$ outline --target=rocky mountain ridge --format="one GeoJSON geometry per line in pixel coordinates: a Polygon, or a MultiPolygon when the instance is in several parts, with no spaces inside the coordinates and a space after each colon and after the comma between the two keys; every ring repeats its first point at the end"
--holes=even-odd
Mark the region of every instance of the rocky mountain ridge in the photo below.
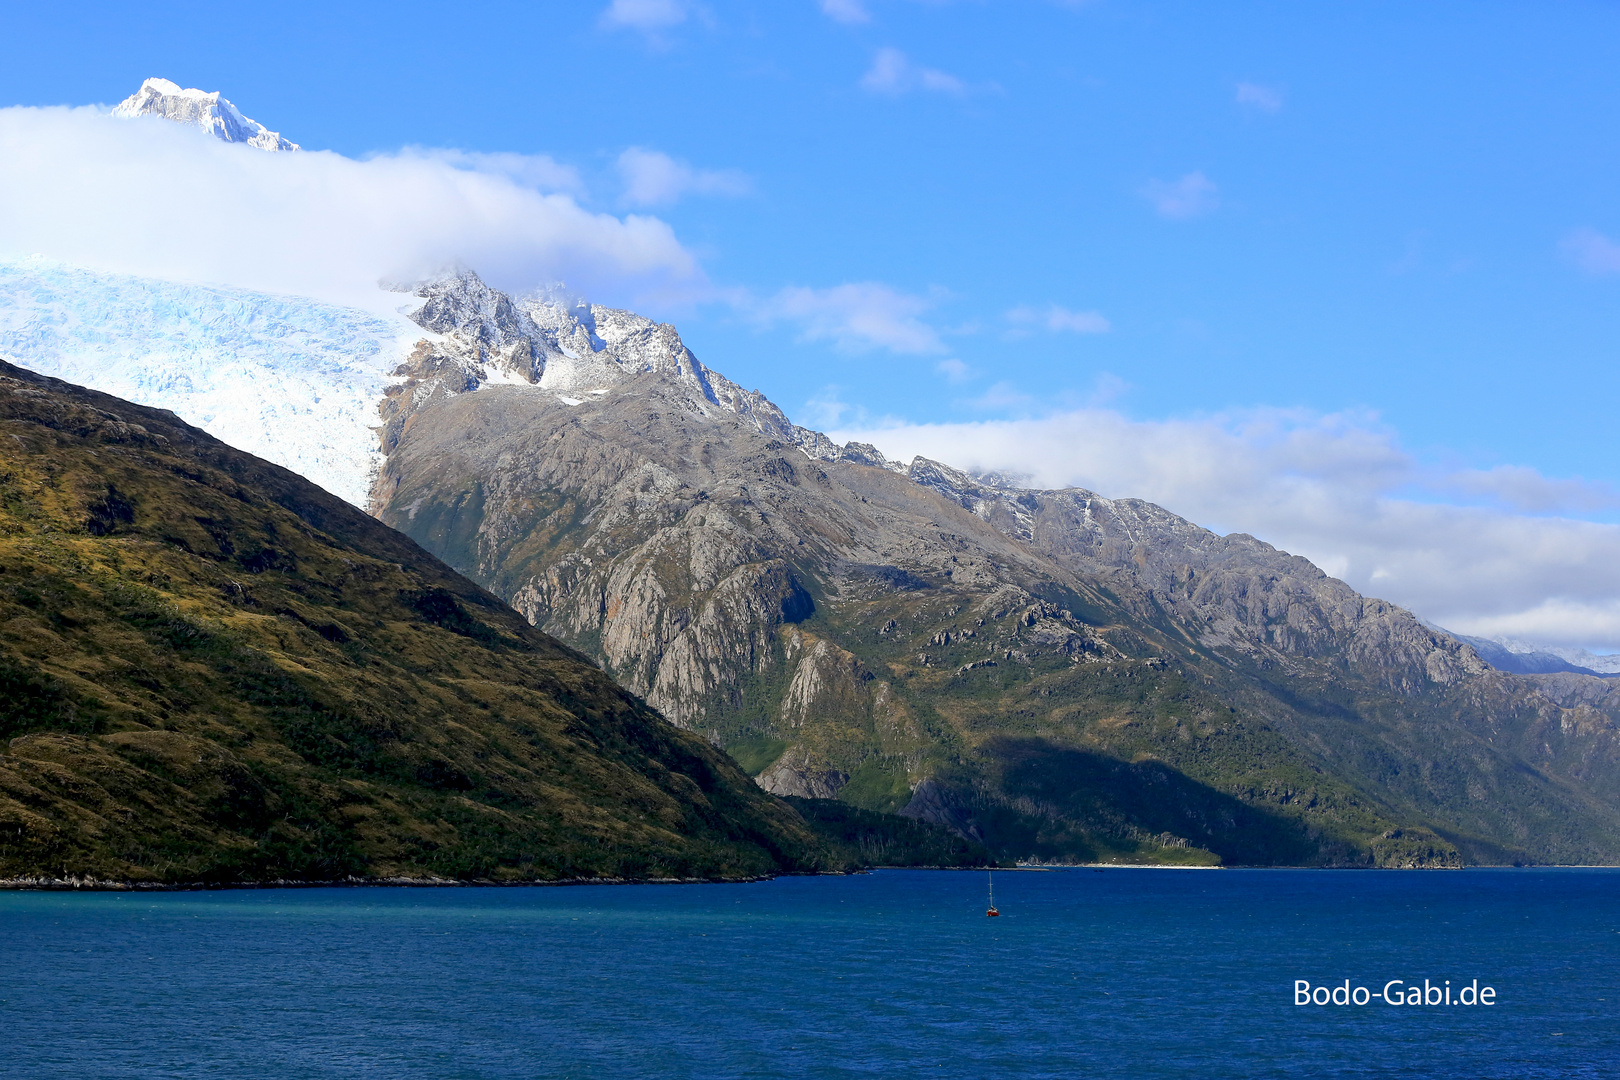
{"type": "Polygon", "coordinates": [[[1614,844],[1615,814],[1595,792],[1614,788],[1617,704],[1609,685],[1547,687],[1494,673],[1468,645],[1247,535],[1220,537],[1151,504],[1079,491],[1031,491],[920,458],[900,467],[866,445],[837,446],[701,365],[670,328],[611,309],[503,298],[466,273],[422,289],[421,323],[435,332],[387,405],[386,464],[373,491],[373,510],[511,602],[532,621],[601,659],[608,670],[674,719],[733,751],[769,790],[911,813],[1035,852],[1223,850],[1225,859],[1246,848],[1209,821],[1241,818],[1238,806],[1214,812],[1202,800],[1233,797],[1258,815],[1238,833],[1304,827],[1312,858],[1353,862],[1433,824],[1477,858],[1546,857],[1561,843],[1533,805],[1568,800],[1596,851],[1614,844]],[[1169,762],[1199,784],[1173,827],[1150,828],[1135,761],[1169,762]],[[1534,752],[1531,782],[1518,751],[1502,751],[1507,716],[1519,743],[1552,725],[1565,733],[1534,752]],[[1047,769],[1061,773],[1036,798],[1028,788],[1047,769]],[[1099,784],[1113,795],[1080,807],[1099,784]]]}
{"type": "MultiPolygon", "coordinates": [[[[438,393],[466,392],[487,384],[514,382],[557,392],[566,404],[577,404],[576,394],[605,394],[613,387],[641,375],[661,376],[682,389],[700,411],[715,407],[735,414],[757,431],[785,441],[819,460],[845,460],[851,453],[883,464],[876,449],[858,444],[840,448],[822,433],[794,425],[779,408],[757,391],[747,390],[703,365],[683,344],[675,328],[622,310],[595,305],[552,288],[516,298],[489,287],[470,269],[462,268],[425,283],[393,287],[423,301],[408,317],[437,337],[422,341],[395,373],[407,381],[391,389],[392,400],[384,410],[388,432],[403,424],[414,409],[438,393]]],[[[384,431],[385,449],[394,436],[384,431]]]]}
{"type": "Polygon", "coordinates": [[[1164,611],[1200,643],[1277,661],[1312,655],[1347,634],[1364,641],[1363,649],[1399,648],[1401,678],[1445,684],[1487,668],[1470,647],[1388,603],[1363,597],[1302,558],[1289,555],[1242,533],[1221,537],[1154,504],[1134,499],[1112,500],[1082,489],[1034,491],[997,476],[975,476],[919,456],[908,465],[889,461],[876,447],[858,442],[839,446],[822,433],[798,426],[758,391],[748,391],[701,364],[668,324],[581,301],[565,304],[539,295],[512,300],[464,270],[414,290],[426,303],[410,317],[443,339],[419,344],[410,361],[395,372],[408,380],[389,391],[388,418],[383,449],[392,450],[414,409],[438,397],[512,380],[559,392],[556,400],[571,408],[608,394],[643,375],[633,393],[658,393],[710,419],[714,407],[730,411],[753,433],[792,446],[811,461],[875,466],[896,473],[967,510],[1000,533],[1083,574],[1120,581],[1164,611]]]}

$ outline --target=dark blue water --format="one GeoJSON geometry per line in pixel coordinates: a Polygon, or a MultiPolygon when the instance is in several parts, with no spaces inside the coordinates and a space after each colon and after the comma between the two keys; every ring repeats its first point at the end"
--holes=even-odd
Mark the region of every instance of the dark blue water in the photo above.
{"type": "Polygon", "coordinates": [[[0,893],[0,1075],[8,1077],[1156,1077],[1382,1076],[1567,1077],[1620,1075],[1620,872],[1606,870],[1409,872],[1077,870],[996,874],[999,920],[984,917],[984,874],[894,871],[844,878],[789,878],[754,885],[463,889],[339,889],[148,894],[0,893]],[[1494,987],[1495,1005],[1294,1005],[1295,979],[1381,992],[1389,981],[1494,987]]]}

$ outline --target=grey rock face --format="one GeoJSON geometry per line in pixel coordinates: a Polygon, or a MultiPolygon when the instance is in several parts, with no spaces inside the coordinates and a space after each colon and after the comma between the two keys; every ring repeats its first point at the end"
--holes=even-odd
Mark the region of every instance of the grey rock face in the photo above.
{"type": "Polygon", "coordinates": [[[757,783],[764,789],[776,795],[832,799],[847,783],[848,775],[834,770],[813,768],[804,751],[790,751],[757,777],[757,783]]]}
{"type": "Polygon", "coordinates": [[[1111,583],[1119,597],[1145,619],[1160,610],[1183,633],[1201,645],[1295,668],[1310,660],[1338,658],[1394,688],[1413,692],[1428,684],[1448,685],[1487,668],[1472,648],[1453,636],[1431,629],[1402,608],[1362,596],[1302,558],[1282,552],[1245,534],[1219,536],[1148,502],[1133,499],[1111,500],[1082,489],[1037,491],[996,484],[920,457],[912,463],[908,476],[1082,575],[1111,583]]]}
{"type": "Polygon", "coordinates": [[[843,445],[792,424],[771,402],[703,367],[670,327],[615,310],[543,295],[512,300],[465,274],[418,288],[420,321],[437,336],[419,346],[384,406],[386,464],[373,495],[376,513],[511,603],[534,624],[584,650],[673,720],[727,747],[764,739],[782,747],[758,781],[778,793],[838,798],[935,820],[1018,853],[1055,858],[1110,858],[1183,847],[1194,836],[1227,861],[1377,861],[1379,836],[1403,824],[1431,824],[1476,859],[1620,859],[1620,697],[1613,682],[1540,683],[1492,672],[1471,647],[1249,536],[1218,536],[1147,502],[1017,488],[1007,477],[973,477],[924,458],[897,467],[871,446],[843,445]],[[1151,792],[1174,768],[1191,779],[1175,798],[1151,792]]]}

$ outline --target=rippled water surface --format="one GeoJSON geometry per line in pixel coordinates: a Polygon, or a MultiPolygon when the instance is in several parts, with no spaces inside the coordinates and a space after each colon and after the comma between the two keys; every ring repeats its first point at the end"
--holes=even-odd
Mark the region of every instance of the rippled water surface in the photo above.
{"type": "Polygon", "coordinates": [[[753,885],[458,889],[327,889],[145,894],[0,893],[0,1075],[24,1077],[1053,1077],[1413,1075],[1460,1077],[1620,1076],[1620,871],[1473,870],[1457,872],[1186,871],[1113,870],[997,873],[998,920],[984,918],[984,874],[898,870],[843,878],[788,878],[753,885]],[[1295,980],[1381,992],[1387,982],[1493,986],[1495,1006],[1295,1006],[1295,980]]]}

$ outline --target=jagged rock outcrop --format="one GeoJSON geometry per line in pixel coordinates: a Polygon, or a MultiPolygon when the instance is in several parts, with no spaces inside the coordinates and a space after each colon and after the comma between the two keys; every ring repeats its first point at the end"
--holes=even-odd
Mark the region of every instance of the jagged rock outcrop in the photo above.
{"type": "Polygon", "coordinates": [[[514,300],[489,286],[465,267],[432,281],[395,287],[424,301],[411,317],[437,338],[421,342],[394,374],[406,381],[389,388],[383,411],[390,432],[383,437],[388,450],[415,409],[438,394],[466,392],[488,384],[524,383],[555,392],[566,405],[579,404],[578,394],[602,395],[629,379],[650,375],[661,377],[702,415],[730,413],[753,431],[795,447],[810,458],[829,462],[848,461],[904,472],[904,466],[889,462],[871,444],[851,443],[841,448],[821,433],[792,424],[781,410],[756,390],[746,390],[700,363],[682,342],[674,328],[624,311],[591,304],[556,287],[514,300]]]}
{"type": "Polygon", "coordinates": [[[416,317],[431,331],[384,410],[387,462],[372,496],[378,514],[515,605],[531,622],[583,649],[676,722],[761,761],[759,783],[781,793],[840,799],[931,819],[1010,852],[1057,858],[1159,857],[1364,863],[1420,857],[1384,834],[1432,827],[1435,844],[1474,859],[1620,859],[1620,812],[1607,796],[1620,779],[1620,697],[1606,681],[1546,684],[1493,672],[1468,645],[1247,535],[1218,536],[1150,503],[1081,491],[1034,491],[920,458],[900,467],[869,445],[837,446],[700,364],[670,326],[548,294],[511,300],[466,274],[414,290],[425,302],[416,317]],[[1165,783],[1180,794],[1169,803],[1151,793],[1165,783]]]}
{"type": "Polygon", "coordinates": [[[757,777],[758,786],[774,794],[807,798],[835,798],[848,781],[848,775],[836,770],[814,767],[808,754],[801,750],[791,750],[757,777]]]}

